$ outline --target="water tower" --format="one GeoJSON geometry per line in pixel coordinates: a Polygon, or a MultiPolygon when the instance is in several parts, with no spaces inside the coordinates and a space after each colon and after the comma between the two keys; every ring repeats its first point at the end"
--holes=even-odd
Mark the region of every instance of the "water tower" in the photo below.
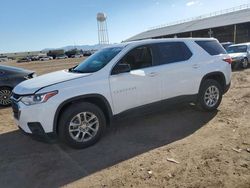
{"type": "Polygon", "coordinates": [[[100,44],[109,44],[109,39],[108,35],[107,22],[106,23],[107,17],[105,13],[98,13],[97,16],[98,32],[99,45],[100,44]]]}

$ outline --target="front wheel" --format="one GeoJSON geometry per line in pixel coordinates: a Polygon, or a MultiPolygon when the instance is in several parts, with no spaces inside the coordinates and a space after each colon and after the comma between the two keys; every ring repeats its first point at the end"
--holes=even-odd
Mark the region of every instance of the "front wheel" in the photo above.
{"type": "Polygon", "coordinates": [[[221,86],[217,81],[210,79],[208,79],[203,82],[201,86],[198,98],[198,103],[202,110],[208,111],[212,111],[217,109],[221,102],[222,98],[222,90],[221,86]]]}
{"type": "Polygon", "coordinates": [[[10,88],[6,87],[2,87],[1,89],[0,87],[0,106],[7,107],[11,105],[11,101],[10,96],[11,98],[12,90],[10,88]]]}
{"type": "Polygon", "coordinates": [[[79,149],[88,147],[96,143],[100,138],[106,126],[106,122],[105,117],[101,109],[95,105],[87,102],[81,102],[83,103],[73,104],[69,107],[62,113],[60,118],[58,130],[59,134],[59,138],[64,142],[72,147],[79,149]]]}

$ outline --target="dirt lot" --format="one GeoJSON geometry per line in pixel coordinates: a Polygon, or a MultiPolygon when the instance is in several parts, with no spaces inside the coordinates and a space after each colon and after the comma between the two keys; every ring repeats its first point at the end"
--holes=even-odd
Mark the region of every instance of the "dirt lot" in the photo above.
{"type": "MultiPolygon", "coordinates": [[[[11,114],[11,109],[0,109],[0,187],[57,187],[61,186],[72,187],[178,187],[243,187],[250,188],[250,153],[246,150],[250,148],[250,69],[233,73],[232,87],[224,97],[221,105],[217,112],[209,113],[202,112],[189,105],[180,105],[176,107],[166,107],[152,111],[143,115],[130,117],[116,121],[114,125],[108,129],[106,134],[101,141],[92,147],[82,150],[74,150],[55,142],[49,144],[38,142],[20,133],[14,124],[11,114]],[[168,159],[175,159],[179,164],[168,161],[168,159]]],[[[70,67],[76,64],[76,59],[59,61],[17,64],[13,62],[9,64],[35,70],[39,74],[70,67]]]]}

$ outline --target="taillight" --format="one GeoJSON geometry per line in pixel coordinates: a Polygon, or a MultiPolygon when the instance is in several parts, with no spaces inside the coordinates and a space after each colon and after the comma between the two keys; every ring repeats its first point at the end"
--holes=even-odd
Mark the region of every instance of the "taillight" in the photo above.
{"type": "Polygon", "coordinates": [[[229,58],[224,58],[223,61],[228,62],[226,63],[232,64],[232,58],[228,57],[229,58]]]}

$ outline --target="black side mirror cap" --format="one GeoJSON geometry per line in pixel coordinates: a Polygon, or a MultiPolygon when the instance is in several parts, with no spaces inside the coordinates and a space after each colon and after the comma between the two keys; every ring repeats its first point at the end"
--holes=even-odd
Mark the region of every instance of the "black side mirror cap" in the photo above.
{"type": "Polygon", "coordinates": [[[113,69],[111,75],[114,75],[122,73],[130,72],[131,70],[131,68],[129,64],[125,64],[121,63],[119,64],[117,64],[113,69]]]}

